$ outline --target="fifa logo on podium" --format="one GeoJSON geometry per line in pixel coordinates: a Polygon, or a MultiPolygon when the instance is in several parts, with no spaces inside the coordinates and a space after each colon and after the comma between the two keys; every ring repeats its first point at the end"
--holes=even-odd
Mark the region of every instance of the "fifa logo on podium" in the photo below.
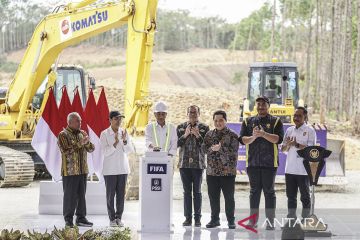
{"type": "Polygon", "coordinates": [[[167,171],[167,164],[148,164],[147,167],[147,174],[165,174],[167,173],[166,169],[167,171]]]}

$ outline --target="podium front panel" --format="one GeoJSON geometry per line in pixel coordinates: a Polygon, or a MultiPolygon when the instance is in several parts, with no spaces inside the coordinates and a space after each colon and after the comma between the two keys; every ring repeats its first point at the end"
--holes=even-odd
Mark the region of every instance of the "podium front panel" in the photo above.
{"type": "Polygon", "coordinates": [[[172,196],[173,160],[168,156],[162,152],[155,153],[153,152],[150,154],[145,154],[145,156],[142,160],[140,167],[140,232],[170,232],[172,227],[172,196]]]}

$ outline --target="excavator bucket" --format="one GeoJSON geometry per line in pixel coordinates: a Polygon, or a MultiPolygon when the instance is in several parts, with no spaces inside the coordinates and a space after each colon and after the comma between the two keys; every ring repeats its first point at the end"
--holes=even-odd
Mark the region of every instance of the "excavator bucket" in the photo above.
{"type": "Polygon", "coordinates": [[[331,172],[331,175],[338,176],[344,176],[345,174],[345,140],[328,139],[328,149],[332,151],[332,155],[328,158],[328,172],[331,172]],[[332,164],[337,168],[331,169],[330,169],[330,164],[332,164]]]}

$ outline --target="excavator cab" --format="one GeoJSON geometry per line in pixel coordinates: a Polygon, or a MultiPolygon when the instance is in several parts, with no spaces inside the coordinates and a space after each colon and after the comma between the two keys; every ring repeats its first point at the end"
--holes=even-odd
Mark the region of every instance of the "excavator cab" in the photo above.
{"type": "Polygon", "coordinates": [[[250,65],[250,70],[248,74],[248,93],[243,105],[241,105],[241,120],[245,117],[256,115],[256,109],[254,109],[255,101],[258,96],[265,96],[269,98],[271,103],[270,110],[271,114],[279,116],[283,122],[292,122],[293,108],[299,105],[298,73],[297,66],[295,63],[289,62],[257,62],[250,65]]]}
{"type": "MultiPolygon", "coordinates": [[[[59,105],[62,97],[62,90],[65,85],[71,102],[74,96],[74,91],[77,87],[79,91],[81,100],[84,107],[86,103],[86,87],[85,72],[81,66],[68,65],[64,65],[58,67],[56,71],[57,75],[56,81],[54,85],[54,93],[57,104],[59,105]]],[[[32,106],[34,110],[40,109],[42,104],[48,80],[47,76],[43,82],[38,89],[32,100],[32,106]]],[[[95,79],[90,77],[89,78],[89,84],[93,89],[95,86],[95,79]]]]}

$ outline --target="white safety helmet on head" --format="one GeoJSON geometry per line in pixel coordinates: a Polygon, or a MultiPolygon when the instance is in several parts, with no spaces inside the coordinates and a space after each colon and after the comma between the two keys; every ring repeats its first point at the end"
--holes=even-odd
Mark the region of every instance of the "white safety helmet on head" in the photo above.
{"type": "Polygon", "coordinates": [[[154,113],[163,112],[167,113],[167,106],[164,102],[160,101],[156,103],[154,109],[154,113]]]}

